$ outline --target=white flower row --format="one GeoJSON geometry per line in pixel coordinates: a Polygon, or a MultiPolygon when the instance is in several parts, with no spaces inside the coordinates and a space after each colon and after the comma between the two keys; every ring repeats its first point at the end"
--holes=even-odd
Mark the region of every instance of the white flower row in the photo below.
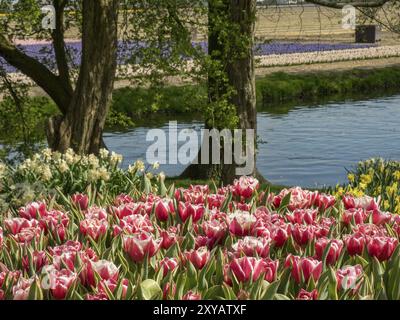
{"type": "Polygon", "coordinates": [[[363,48],[339,50],[308,52],[304,53],[278,54],[269,55],[258,57],[258,67],[264,67],[283,66],[290,65],[300,65],[304,64],[321,63],[344,61],[359,60],[378,58],[383,58],[396,57],[400,56],[400,45],[394,46],[387,46],[363,48]]]}

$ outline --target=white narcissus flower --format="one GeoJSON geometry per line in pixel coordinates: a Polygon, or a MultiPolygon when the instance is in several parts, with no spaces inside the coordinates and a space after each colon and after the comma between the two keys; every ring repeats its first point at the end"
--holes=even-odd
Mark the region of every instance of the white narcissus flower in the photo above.
{"type": "Polygon", "coordinates": [[[112,152],[111,156],[110,161],[112,165],[117,165],[121,163],[122,163],[123,159],[122,155],[118,154],[114,152],[112,152]]]}
{"type": "Polygon", "coordinates": [[[61,160],[58,164],[57,166],[60,172],[63,173],[67,172],[69,169],[69,167],[66,161],[65,160],[61,160]]]}
{"type": "Polygon", "coordinates": [[[109,151],[106,149],[101,149],[99,152],[99,154],[100,158],[105,159],[109,156],[109,151]]]}
{"type": "Polygon", "coordinates": [[[1,179],[5,176],[7,168],[5,164],[1,163],[0,164],[0,179],[1,179]]]}

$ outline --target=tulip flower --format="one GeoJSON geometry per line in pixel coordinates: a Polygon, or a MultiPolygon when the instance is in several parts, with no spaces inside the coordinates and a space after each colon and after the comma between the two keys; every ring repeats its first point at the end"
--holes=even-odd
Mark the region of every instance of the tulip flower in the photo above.
{"type": "MultiPolygon", "coordinates": [[[[107,289],[113,294],[115,294],[115,290],[119,284],[118,280],[116,280],[112,278],[111,278],[107,280],[101,280],[98,285],[98,289],[100,294],[102,293],[106,295],[107,293],[107,289]]],[[[118,299],[126,299],[129,283],[128,279],[123,279],[121,282],[121,286],[122,290],[121,295],[120,297],[115,297],[118,299]]]]}
{"type": "Polygon", "coordinates": [[[348,236],[344,239],[347,251],[348,252],[350,256],[361,255],[362,255],[365,245],[365,238],[363,235],[357,234],[353,234],[355,235],[348,236]]]}
{"type": "Polygon", "coordinates": [[[256,190],[258,189],[259,185],[259,181],[256,179],[252,177],[242,177],[239,179],[234,181],[233,186],[233,192],[235,196],[239,196],[244,198],[247,199],[251,198],[256,190]]]}
{"type": "Polygon", "coordinates": [[[210,258],[210,252],[207,247],[201,247],[200,249],[188,251],[184,253],[186,259],[192,263],[195,267],[196,269],[201,270],[206,265],[210,258]]]}
{"type": "Polygon", "coordinates": [[[3,244],[4,239],[3,230],[0,226],[0,252],[1,252],[3,244]]]}
{"type": "Polygon", "coordinates": [[[116,197],[114,201],[114,205],[118,207],[124,205],[131,203],[135,202],[134,201],[130,196],[125,194],[121,194],[116,197]]]}
{"type": "Polygon", "coordinates": [[[373,237],[368,241],[367,245],[367,249],[370,256],[375,257],[381,262],[385,261],[390,259],[398,244],[398,240],[394,238],[386,237],[373,237]]]}
{"type": "Polygon", "coordinates": [[[15,218],[11,219],[7,219],[3,222],[6,228],[12,235],[16,235],[25,229],[36,228],[39,224],[40,223],[36,220],[30,220],[23,218],[15,218]]]}
{"type": "Polygon", "coordinates": [[[236,211],[235,213],[229,216],[229,220],[230,222],[229,226],[229,230],[231,233],[233,235],[241,237],[244,236],[250,236],[252,233],[253,228],[256,222],[257,221],[255,216],[247,212],[241,211],[236,211]]]}
{"type": "Polygon", "coordinates": [[[24,207],[19,209],[19,214],[21,218],[24,218],[30,220],[39,218],[45,216],[47,212],[46,205],[44,202],[33,202],[24,207]]]}
{"type": "Polygon", "coordinates": [[[200,294],[196,293],[192,292],[194,291],[190,291],[186,293],[182,298],[182,300],[200,300],[202,299],[200,294]]]}
{"type": "Polygon", "coordinates": [[[29,273],[30,267],[31,264],[33,268],[34,269],[30,271],[40,272],[45,265],[48,265],[48,258],[45,251],[34,251],[31,256],[32,261],[31,262],[29,256],[25,256],[22,260],[22,264],[25,271],[29,273]]]}
{"type": "Polygon", "coordinates": [[[163,270],[163,277],[165,277],[167,276],[169,272],[173,272],[178,266],[179,264],[177,259],[175,258],[171,258],[165,257],[164,259],[160,261],[159,268],[163,270]]]}
{"type": "Polygon", "coordinates": [[[52,296],[57,300],[61,300],[65,299],[70,288],[73,284],[77,278],[77,275],[73,272],[72,271],[67,269],[65,269],[58,271],[57,269],[53,274],[53,276],[51,290],[52,296]]]}
{"type": "Polygon", "coordinates": [[[315,201],[314,205],[322,210],[326,210],[334,206],[336,202],[336,198],[334,196],[325,194],[318,194],[315,200],[315,201]]]}
{"type": "Polygon", "coordinates": [[[19,278],[17,284],[13,287],[12,291],[13,295],[13,300],[28,300],[29,294],[30,289],[33,282],[34,282],[34,278],[28,279],[23,278],[19,278]]]}
{"type": "Polygon", "coordinates": [[[191,216],[192,218],[193,223],[199,222],[198,221],[203,217],[205,210],[204,205],[202,204],[196,205],[189,203],[187,203],[179,202],[178,208],[178,212],[180,217],[183,222],[186,222],[191,216]]]}
{"type": "Polygon", "coordinates": [[[328,265],[332,265],[336,264],[336,263],[339,258],[343,248],[343,241],[341,240],[335,239],[331,240],[326,238],[322,238],[317,240],[315,244],[316,257],[318,260],[322,260],[324,252],[327,246],[330,244],[330,247],[326,258],[326,262],[328,265]]]}
{"type": "Polygon", "coordinates": [[[342,200],[345,208],[346,210],[355,209],[363,209],[367,211],[379,210],[379,205],[377,201],[374,198],[367,196],[356,198],[346,195],[348,196],[344,196],[342,200]]]}
{"type": "Polygon", "coordinates": [[[373,224],[378,225],[384,225],[388,223],[392,220],[393,215],[391,213],[379,211],[380,210],[374,210],[372,214],[372,220],[373,224]]]}
{"type": "Polygon", "coordinates": [[[76,194],[71,197],[71,201],[81,210],[83,211],[87,210],[89,202],[89,198],[87,195],[81,194],[76,194]]]}
{"type": "Polygon", "coordinates": [[[109,261],[105,260],[101,260],[97,261],[90,261],[86,262],[85,266],[80,274],[80,278],[83,284],[88,287],[96,287],[96,279],[94,273],[95,271],[102,280],[113,280],[117,281],[119,274],[119,268],[115,266],[115,264],[109,261]]]}
{"type": "Polygon", "coordinates": [[[257,256],[263,258],[267,258],[269,254],[270,248],[270,240],[265,238],[246,237],[240,240],[232,246],[234,252],[236,257],[240,257],[242,254],[246,256],[251,257],[257,256]]]}
{"type": "Polygon", "coordinates": [[[92,219],[103,220],[107,220],[108,215],[107,214],[106,210],[103,209],[96,206],[94,206],[89,208],[85,214],[85,219],[92,219]]]}
{"type": "Polygon", "coordinates": [[[171,227],[167,230],[161,230],[160,233],[162,240],[161,247],[166,250],[167,250],[178,241],[178,235],[177,237],[178,229],[175,227],[171,227]]]}
{"type": "Polygon", "coordinates": [[[204,233],[208,240],[208,244],[209,248],[213,248],[216,245],[221,243],[225,237],[226,237],[228,229],[227,225],[225,221],[213,220],[209,220],[211,221],[204,221],[202,225],[202,230],[203,228],[204,233]]]}
{"type": "Polygon", "coordinates": [[[359,285],[358,282],[361,277],[363,273],[363,269],[361,265],[358,265],[354,266],[346,266],[341,269],[337,270],[336,275],[338,287],[338,290],[350,290],[348,289],[356,290],[359,285]]]}
{"type": "Polygon", "coordinates": [[[309,292],[303,289],[301,289],[297,297],[297,300],[317,300],[318,298],[318,293],[317,289],[315,289],[311,292],[309,292]]]}
{"type": "Polygon", "coordinates": [[[237,259],[233,259],[229,265],[229,270],[235,275],[236,279],[240,282],[247,282],[251,280],[254,282],[258,280],[260,276],[265,273],[264,261],[262,259],[258,259],[253,257],[244,257],[237,259]]]}
{"type": "Polygon", "coordinates": [[[170,208],[172,202],[169,200],[158,200],[155,204],[155,214],[158,220],[163,222],[168,221],[169,216],[172,210],[171,211],[171,206],[170,208]]]}
{"type": "Polygon", "coordinates": [[[273,283],[277,278],[277,273],[279,266],[279,260],[274,261],[270,259],[265,259],[264,262],[265,280],[270,283],[273,283]]]}
{"type": "Polygon", "coordinates": [[[360,208],[353,208],[347,210],[343,213],[342,220],[344,224],[348,225],[353,224],[353,222],[357,225],[362,224],[367,220],[369,215],[364,209],[360,208]]]}
{"type": "Polygon", "coordinates": [[[305,224],[310,225],[314,224],[318,214],[318,211],[314,209],[297,209],[291,214],[293,215],[287,214],[287,218],[291,223],[296,224],[305,224]]]}
{"type": "Polygon", "coordinates": [[[276,226],[272,229],[271,233],[271,237],[273,241],[275,247],[280,248],[284,246],[289,237],[288,228],[286,227],[280,226],[276,226]]]}
{"type": "Polygon", "coordinates": [[[286,259],[285,266],[292,268],[292,275],[295,280],[298,284],[302,283],[302,279],[306,284],[312,277],[316,283],[321,275],[323,265],[321,261],[316,260],[312,258],[307,258],[289,255],[286,259]]]}
{"type": "Polygon", "coordinates": [[[153,235],[145,232],[144,232],[130,236],[123,236],[123,249],[130,257],[134,262],[139,263],[143,262],[146,257],[149,258],[154,256],[159,250],[162,242],[162,238],[154,239],[153,235]]]}
{"type": "Polygon", "coordinates": [[[305,246],[311,242],[314,238],[315,236],[314,232],[315,230],[314,226],[307,226],[297,224],[293,226],[291,231],[293,239],[294,239],[297,244],[301,246],[305,246]]]}
{"type": "Polygon", "coordinates": [[[81,232],[83,236],[87,236],[92,238],[95,242],[96,241],[107,233],[108,226],[108,222],[106,220],[92,219],[86,219],[80,222],[80,232],[81,232]]]}

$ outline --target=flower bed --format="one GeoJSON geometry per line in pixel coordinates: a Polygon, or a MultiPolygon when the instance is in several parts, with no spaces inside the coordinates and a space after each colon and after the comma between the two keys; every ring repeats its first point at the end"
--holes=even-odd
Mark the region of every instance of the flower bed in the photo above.
{"type": "Polygon", "coordinates": [[[380,211],[378,200],[368,197],[356,198],[346,195],[339,199],[329,195],[293,188],[276,195],[260,189],[256,179],[243,177],[231,186],[211,191],[208,186],[193,186],[187,189],[165,188],[162,180],[158,194],[147,191],[141,194],[121,195],[114,197],[78,194],[40,199],[17,210],[11,210],[0,217],[0,299],[83,299],[96,300],[119,299],[376,299],[400,299],[398,290],[400,258],[398,244],[400,217],[380,211]]]}
{"type": "Polygon", "coordinates": [[[383,58],[396,57],[400,56],[400,46],[383,46],[381,47],[375,47],[351,49],[324,51],[318,51],[302,53],[278,54],[266,55],[259,57],[259,61],[258,66],[261,67],[286,66],[291,65],[296,65],[318,63],[329,63],[341,61],[361,60],[383,58]]]}

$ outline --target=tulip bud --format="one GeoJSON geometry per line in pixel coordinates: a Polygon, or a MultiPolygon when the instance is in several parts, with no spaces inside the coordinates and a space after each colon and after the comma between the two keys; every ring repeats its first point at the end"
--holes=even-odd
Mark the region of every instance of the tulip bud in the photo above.
{"type": "Polygon", "coordinates": [[[146,257],[150,258],[154,256],[159,250],[162,242],[162,238],[154,239],[153,235],[145,232],[144,232],[130,236],[125,236],[123,239],[123,246],[124,250],[130,257],[133,261],[138,263],[143,262],[146,257]]]}
{"type": "Polygon", "coordinates": [[[365,243],[365,237],[359,234],[355,234],[344,238],[345,242],[346,248],[350,256],[361,255],[362,255],[364,249],[365,243]]]}

